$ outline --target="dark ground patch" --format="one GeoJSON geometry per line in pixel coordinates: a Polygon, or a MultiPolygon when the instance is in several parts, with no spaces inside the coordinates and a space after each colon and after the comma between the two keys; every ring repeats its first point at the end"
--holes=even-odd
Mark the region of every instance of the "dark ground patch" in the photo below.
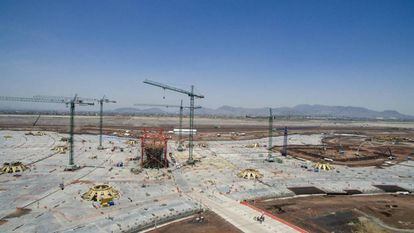
{"type": "Polygon", "coordinates": [[[188,219],[172,223],[150,231],[150,233],[241,233],[241,231],[237,228],[213,212],[211,211],[207,211],[200,215],[196,215],[188,219]],[[200,223],[200,222],[196,221],[196,217],[204,216],[204,221],[200,223]]]}
{"type": "Polygon", "coordinates": [[[314,194],[325,194],[327,193],[313,186],[309,186],[307,187],[293,187],[287,188],[296,194],[297,195],[314,194]]]}
{"type": "Polygon", "coordinates": [[[309,219],[312,223],[312,228],[315,228],[316,232],[332,232],[339,233],[352,232],[353,228],[351,224],[349,223],[356,223],[358,215],[351,211],[345,211],[341,212],[337,212],[331,213],[327,215],[309,219]]]}
{"type": "Polygon", "coordinates": [[[3,219],[16,218],[17,218],[26,214],[30,213],[31,211],[31,209],[25,208],[15,208],[17,209],[13,212],[5,216],[3,219]]]}
{"type": "Polygon", "coordinates": [[[361,194],[363,193],[359,190],[355,189],[346,189],[348,190],[343,190],[349,195],[361,194]]]}
{"type": "Polygon", "coordinates": [[[374,187],[376,187],[386,192],[409,192],[409,191],[396,185],[374,185],[374,187]]]}

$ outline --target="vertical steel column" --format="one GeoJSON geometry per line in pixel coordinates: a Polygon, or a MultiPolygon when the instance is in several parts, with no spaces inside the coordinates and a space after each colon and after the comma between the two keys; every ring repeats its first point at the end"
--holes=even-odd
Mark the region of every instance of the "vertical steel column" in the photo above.
{"type": "Polygon", "coordinates": [[[69,148],[69,169],[74,167],[74,154],[73,156],[74,148],[74,121],[75,107],[75,103],[73,99],[70,103],[70,129],[69,148]]]}
{"type": "Polygon", "coordinates": [[[273,139],[273,119],[272,110],[273,109],[269,108],[269,124],[268,129],[269,133],[268,137],[268,154],[267,161],[272,162],[273,160],[272,152],[271,150],[273,146],[272,147],[273,139]]]}
{"type": "Polygon", "coordinates": [[[102,150],[103,149],[102,142],[103,126],[103,99],[101,99],[100,101],[99,99],[100,109],[100,118],[99,127],[100,127],[99,144],[98,149],[102,150]]]}
{"type": "Polygon", "coordinates": [[[179,151],[183,151],[182,140],[182,131],[183,115],[183,100],[181,100],[180,110],[179,115],[180,113],[179,118],[179,135],[178,146],[177,150],[179,151]]]}
{"type": "Polygon", "coordinates": [[[282,156],[287,156],[287,151],[288,135],[288,131],[287,127],[285,127],[284,132],[284,140],[283,145],[282,156]]]}
{"type": "Polygon", "coordinates": [[[193,155],[193,133],[194,115],[194,87],[192,84],[191,88],[190,103],[190,120],[189,144],[189,158],[187,162],[190,164],[194,164],[193,155]]]}

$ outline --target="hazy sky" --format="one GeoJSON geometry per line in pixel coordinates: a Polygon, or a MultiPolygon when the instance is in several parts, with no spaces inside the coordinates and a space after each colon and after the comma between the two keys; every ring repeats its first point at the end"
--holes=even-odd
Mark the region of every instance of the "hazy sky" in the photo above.
{"type": "MultiPolygon", "coordinates": [[[[127,107],[135,103],[178,103],[181,97],[188,102],[188,97],[167,91],[165,100],[163,90],[141,83],[146,78],[185,88],[192,84],[207,98],[197,103],[207,107],[226,105],[247,107],[290,106],[301,104],[349,105],[366,107],[376,110],[394,109],[407,114],[414,114],[414,1],[379,0],[369,1],[358,0],[294,1],[228,1],[224,0],[154,1],[73,1],[11,1],[1,0],[0,5],[0,95],[24,96],[43,95],[72,95],[76,93],[85,97],[98,97],[104,94],[120,102],[115,107],[127,107]]],[[[42,106],[56,108],[47,104],[42,106]]]]}

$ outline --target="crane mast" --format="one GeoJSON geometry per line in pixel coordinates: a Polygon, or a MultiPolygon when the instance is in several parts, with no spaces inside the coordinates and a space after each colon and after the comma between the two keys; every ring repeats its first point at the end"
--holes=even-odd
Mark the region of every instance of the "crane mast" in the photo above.
{"type": "Polygon", "coordinates": [[[272,155],[272,151],[273,135],[273,117],[272,110],[273,109],[269,108],[269,119],[268,134],[269,132],[268,139],[268,156],[266,160],[269,162],[273,162],[274,160],[273,156],[272,155]]]}
{"type": "MultiPolygon", "coordinates": [[[[155,104],[134,104],[134,106],[153,106],[158,107],[175,108],[179,108],[179,135],[177,151],[182,151],[184,150],[182,144],[182,129],[183,121],[183,112],[184,108],[190,108],[190,106],[183,106],[183,100],[181,100],[181,104],[179,105],[173,105],[155,104]]],[[[196,106],[193,108],[197,109],[202,108],[201,106],[196,106]]]]}
{"type": "Polygon", "coordinates": [[[282,152],[282,156],[287,156],[287,152],[288,140],[288,129],[286,126],[284,129],[284,136],[283,145],[282,152]]]}
{"type": "MultiPolygon", "coordinates": [[[[182,144],[182,134],[183,112],[183,100],[181,100],[180,108],[179,123],[179,137],[177,150],[179,151],[183,151],[184,150],[182,144]]],[[[191,131],[190,133],[192,133],[191,131]]]]}
{"type": "Polygon", "coordinates": [[[149,80],[144,80],[144,83],[162,88],[165,90],[168,90],[184,94],[189,96],[190,98],[190,120],[189,147],[189,157],[187,161],[188,164],[194,164],[193,155],[193,142],[194,136],[193,138],[194,118],[194,108],[195,110],[194,103],[194,99],[197,98],[204,98],[204,95],[202,95],[194,93],[194,86],[192,85],[190,91],[174,87],[157,82],[156,82],[149,80]]]}
{"type": "Polygon", "coordinates": [[[116,103],[116,101],[110,100],[104,96],[100,99],[99,99],[94,100],[100,104],[100,109],[99,126],[99,143],[98,150],[100,150],[104,149],[102,145],[103,126],[103,104],[106,103],[116,103]]]}

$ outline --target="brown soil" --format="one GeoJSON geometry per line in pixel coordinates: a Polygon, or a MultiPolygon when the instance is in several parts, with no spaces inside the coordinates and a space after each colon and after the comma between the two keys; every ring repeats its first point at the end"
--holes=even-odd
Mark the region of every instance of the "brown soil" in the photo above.
{"type": "Polygon", "coordinates": [[[3,219],[14,218],[20,217],[31,212],[31,209],[27,208],[15,208],[17,209],[13,212],[5,216],[3,219]]]}
{"type": "Polygon", "coordinates": [[[414,229],[414,196],[410,195],[371,195],[369,196],[316,196],[285,199],[260,200],[255,202],[251,201],[251,203],[259,208],[267,211],[276,216],[312,232],[352,232],[358,222],[358,217],[373,217],[379,219],[388,226],[405,229],[414,229]]]}
{"type": "Polygon", "coordinates": [[[177,222],[172,223],[149,232],[154,233],[178,233],[176,232],[185,233],[240,233],[241,231],[223,219],[213,212],[209,211],[205,211],[201,216],[205,217],[204,218],[204,222],[200,223],[195,220],[199,215],[196,215],[188,219],[177,222]]]}
{"type": "Polygon", "coordinates": [[[75,184],[79,183],[84,184],[93,184],[93,182],[89,180],[78,180],[78,179],[73,181],[69,184],[75,184]]]}
{"type": "MultiPolygon", "coordinates": [[[[238,140],[260,138],[267,137],[268,133],[267,121],[263,120],[236,119],[232,120],[217,118],[216,120],[203,123],[196,123],[197,133],[196,140],[238,140]],[[245,135],[230,135],[231,132],[245,133],[245,135]],[[238,120],[242,120],[245,123],[236,124],[238,120]],[[221,136],[217,137],[218,132],[221,136]]],[[[274,127],[276,130],[274,136],[282,136],[284,126],[288,126],[289,134],[335,133],[362,134],[371,135],[377,137],[384,136],[407,137],[414,139],[412,129],[388,127],[370,126],[358,127],[351,125],[325,125],[310,121],[302,120],[297,121],[296,120],[279,122],[275,120],[274,127]],[[294,125],[299,123],[303,123],[303,125],[294,125]],[[309,121],[309,125],[304,124],[309,121]]],[[[106,116],[103,131],[105,135],[111,135],[115,132],[122,134],[127,130],[131,130],[131,137],[140,136],[140,130],[147,128],[162,128],[165,132],[177,127],[178,120],[171,120],[171,123],[162,123],[164,118],[157,117],[140,119],[142,126],[137,126],[138,122],[130,122],[131,117],[116,117],[106,116]]],[[[43,116],[34,128],[32,125],[37,116],[22,116],[11,118],[0,115],[0,129],[28,130],[39,131],[43,130],[56,131],[62,133],[68,133],[68,119],[59,117],[43,116]]],[[[87,118],[77,119],[75,129],[75,133],[91,134],[99,134],[98,121],[93,118],[87,118]]]]}
{"type": "MultiPolygon", "coordinates": [[[[407,160],[408,157],[413,157],[414,147],[414,143],[410,141],[406,141],[396,143],[393,141],[377,140],[375,135],[380,135],[379,133],[375,134],[371,132],[369,137],[343,136],[328,136],[323,139],[323,145],[317,146],[288,146],[288,154],[293,157],[297,157],[315,162],[322,161],[326,158],[334,160],[331,163],[350,166],[387,166],[407,160]],[[342,149],[343,153],[339,153],[342,149]]],[[[275,147],[274,150],[281,150],[281,147],[275,147]]]]}

